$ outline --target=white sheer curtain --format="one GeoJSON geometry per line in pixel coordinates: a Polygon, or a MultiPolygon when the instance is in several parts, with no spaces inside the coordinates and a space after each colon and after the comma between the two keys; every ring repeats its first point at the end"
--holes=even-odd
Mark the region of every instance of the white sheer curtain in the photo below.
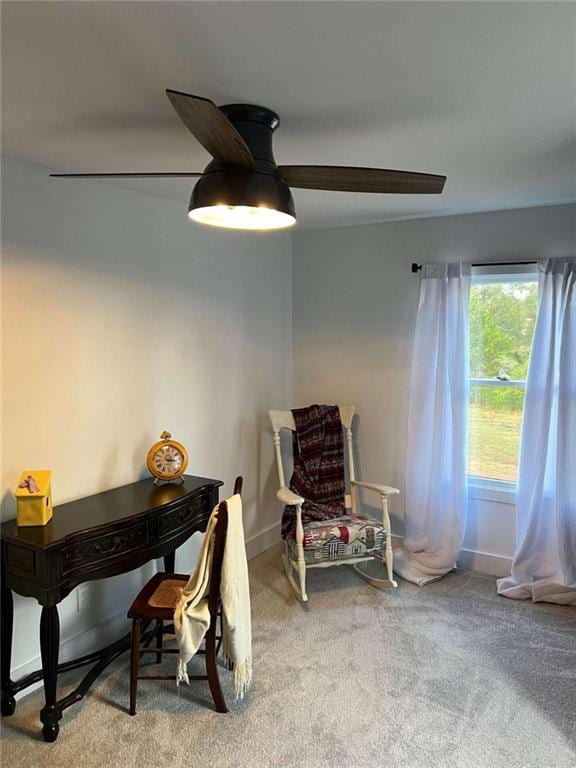
{"type": "Polygon", "coordinates": [[[576,605],[576,259],[550,259],[539,264],[539,305],[526,388],[521,444],[516,515],[517,545],[511,576],[498,581],[498,592],[507,597],[576,605]]]}
{"type": "Polygon", "coordinates": [[[412,365],[408,427],[405,532],[404,548],[395,556],[395,571],[404,578],[420,585],[439,578],[454,568],[462,542],[466,518],[467,500],[467,479],[468,331],[470,280],[470,265],[454,263],[423,266],[412,365]]]}

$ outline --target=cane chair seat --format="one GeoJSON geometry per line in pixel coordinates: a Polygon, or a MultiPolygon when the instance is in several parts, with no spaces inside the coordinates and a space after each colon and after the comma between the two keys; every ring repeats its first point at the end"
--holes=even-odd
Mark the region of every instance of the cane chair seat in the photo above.
{"type": "Polygon", "coordinates": [[[189,579],[189,575],[159,572],[153,576],[143,588],[134,601],[128,612],[128,618],[135,619],[146,618],[171,620],[180,593],[189,579]]]}
{"type": "MultiPolygon", "coordinates": [[[[371,554],[382,551],[385,543],[385,529],[381,522],[363,515],[348,515],[328,520],[314,521],[303,524],[304,534],[303,540],[304,558],[306,562],[315,562],[327,560],[335,560],[371,554]]],[[[293,538],[288,540],[289,551],[293,559],[298,559],[298,554],[296,542],[293,538]]]]}
{"type": "Polygon", "coordinates": [[[148,600],[148,604],[153,607],[174,609],[185,585],[182,580],[170,579],[166,579],[160,583],[148,600]]]}

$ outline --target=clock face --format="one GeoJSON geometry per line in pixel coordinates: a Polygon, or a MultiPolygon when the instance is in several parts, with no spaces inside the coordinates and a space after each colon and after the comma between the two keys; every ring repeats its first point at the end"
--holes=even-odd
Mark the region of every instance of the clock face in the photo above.
{"type": "Polygon", "coordinates": [[[180,473],[184,460],[184,457],[181,451],[172,444],[167,444],[159,447],[155,452],[152,460],[155,468],[159,475],[174,476],[180,473]]]}
{"type": "Polygon", "coordinates": [[[165,431],[161,434],[161,440],[154,444],[147,453],[147,467],[151,474],[157,479],[170,481],[183,476],[188,464],[188,456],[185,447],[175,440],[172,440],[169,432],[165,431]]]}

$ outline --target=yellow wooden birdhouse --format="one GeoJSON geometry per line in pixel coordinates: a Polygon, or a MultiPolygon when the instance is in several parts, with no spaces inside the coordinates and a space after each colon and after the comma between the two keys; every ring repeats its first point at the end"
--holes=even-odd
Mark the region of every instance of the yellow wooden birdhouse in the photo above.
{"type": "Polygon", "coordinates": [[[22,472],[16,492],[17,510],[17,526],[33,526],[46,525],[53,516],[51,485],[51,470],[30,470],[22,472]]]}

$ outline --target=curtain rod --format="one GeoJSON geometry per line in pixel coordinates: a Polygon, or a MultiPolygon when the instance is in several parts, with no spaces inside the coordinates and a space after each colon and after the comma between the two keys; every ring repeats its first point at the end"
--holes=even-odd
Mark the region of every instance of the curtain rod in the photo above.
{"type": "MultiPolygon", "coordinates": [[[[470,267],[497,266],[505,266],[526,265],[530,265],[538,263],[535,259],[530,261],[501,262],[494,262],[472,263],[470,267]]],[[[411,268],[412,273],[416,273],[421,270],[423,266],[422,264],[412,263],[411,268]]]]}

